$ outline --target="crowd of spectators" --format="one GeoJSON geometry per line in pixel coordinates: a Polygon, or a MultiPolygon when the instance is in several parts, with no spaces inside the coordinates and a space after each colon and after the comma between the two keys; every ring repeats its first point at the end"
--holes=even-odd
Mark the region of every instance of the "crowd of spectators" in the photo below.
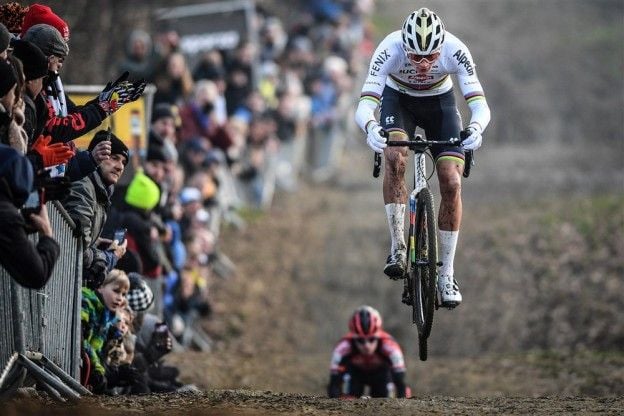
{"type": "MultiPolygon", "coordinates": [[[[126,58],[116,66],[115,76],[93,100],[77,107],[65,93],[60,74],[69,52],[70,32],[67,23],[47,6],[36,4],[24,7],[14,2],[0,7],[0,167],[15,170],[0,185],[0,214],[20,219],[17,229],[26,231],[40,231],[39,243],[25,251],[37,256],[41,271],[36,282],[16,281],[29,288],[43,287],[62,248],[55,243],[44,205],[34,215],[22,207],[33,186],[42,198],[58,200],[78,227],[84,249],[81,323],[82,345],[81,382],[97,393],[115,394],[160,392],[193,388],[178,383],[178,369],[164,364],[162,357],[173,349],[210,349],[212,342],[199,323],[211,314],[210,287],[216,277],[228,278],[236,269],[218,243],[223,224],[244,227],[243,209],[269,209],[276,191],[295,192],[301,177],[317,182],[331,179],[349,127],[354,100],[353,85],[372,46],[364,18],[373,5],[371,0],[316,1],[301,18],[287,26],[281,19],[258,7],[253,29],[260,35],[257,44],[244,41],[233,50],[205,50],[195,67],[189,67],[176,32],[150,34],[139,29],[129,33],[126,58]],[[147,84],[155,85],[147,144],[138,164],[133,163],[129,140],[98,126],[124,105],[141,97],[147,84]],[[72,141],[88,132],[96,133],[86,149],[78,150],[72,141]]],[[[20,276],[19,267],[13,266],[11,275],[20,276]]]]}

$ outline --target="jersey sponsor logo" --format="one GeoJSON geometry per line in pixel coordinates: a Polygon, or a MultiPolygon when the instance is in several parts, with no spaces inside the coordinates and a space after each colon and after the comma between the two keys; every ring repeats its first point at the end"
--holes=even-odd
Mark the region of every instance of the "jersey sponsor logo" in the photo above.
{"type": "Polygon", "coordinates": [[[461,49],[456,51],[453,55],[453,57],[457,59],[459,65],[463,65],[466,69],[469,75],[473,75],[474,73],[473,65],[472,64],[465,53],[461,49]]]}
{"type": "Polygon", "coordinates": [[[414,79],[418,81],[423,82],[434,79],[434,77],[433,75],[425,74],[417,74],[413,76],[409,76],[408,79],[414,79]]]}
{"type": "Polygon", "coordinates": [[[379,72],[381,68],[380,68],[391,56],[388,51],[389,50],[385,49],[379,53],[374,59],[372,63],[371,68],[370,75],[376,76],[378,72],[379,72]]]}
{"type": "Polygon", "coordinates": [[[383,85],[379,82],[375,81],[367,81],[363,84],[366,85],[370,85],[381,86],[383,85]]]}
{"type": "Polygon", "coordinates": [[[392,115],[390,116],[385,117],[385,124],[388,125],[394,124],[395,120],[395,116],[392,115]]]}

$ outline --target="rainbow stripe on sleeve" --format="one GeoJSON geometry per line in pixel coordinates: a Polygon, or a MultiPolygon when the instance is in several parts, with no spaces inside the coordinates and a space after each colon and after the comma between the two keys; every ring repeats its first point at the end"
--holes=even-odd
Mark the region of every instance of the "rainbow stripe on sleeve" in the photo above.
{"type": "Polygon", "coordinates": [[[360,101],[365,100],[367,100],[373,102],[376,106],[380,105],[381,101],[380,100],[380,96],[376,94],[369,92],[363,92],[360,97],[360,101]]]}
{"type": "Polygon", "coordinates": [[[480,91],[474,91],[464,96],[465,99],[468,104],[480,100],[485,100],[484,92],[480,91]]]}

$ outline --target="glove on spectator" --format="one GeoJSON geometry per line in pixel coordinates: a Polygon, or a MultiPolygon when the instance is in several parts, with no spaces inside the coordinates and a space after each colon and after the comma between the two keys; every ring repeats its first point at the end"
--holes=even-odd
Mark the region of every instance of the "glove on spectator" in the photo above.
{"type": "Polygon", "coordinates": [[[66,163],[69,159],[75,155],[74,150],[69,146],[63,143],[58,143],[50,144],[52,137],[48,135],[49,136],[40,135],[32,145],[32,149],[40,155],[42,159],[44,167],[48,167],[66,163]]]}
{"type": "Polygon", "coordinates": [[[132,83],[127,80],[129,74],[126,70],[116,81],[108,83],[98,97],[98,104],[103,111],[108,115],[112,114],[125,104],[136,100],[142,95],[147,83],[143,79],[132,83]]]}

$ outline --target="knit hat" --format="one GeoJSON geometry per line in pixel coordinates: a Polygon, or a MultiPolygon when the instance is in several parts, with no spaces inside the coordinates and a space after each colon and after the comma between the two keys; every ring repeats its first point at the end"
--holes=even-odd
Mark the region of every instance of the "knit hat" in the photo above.
{"type": "Polygon", "coordinates": [[[165,103],[160,103],[155,106],[152,113],[151,122],[152,123],[162,118],[168,117],[176,119],[172,109],[172,105],[165,103]]]}
{"type": "Polygon", "coordinates": [[[0,97],[4,97],[17,83],[17,75],[13,66],[8,61],[0,59],[0,97]]]}
{"type": "Polygon", "coordinates": [[[69,47],[58,30],[51,26],[46,24],[36,24],[29,29],[22,38],[33,43],[41,49],[44,54],[48,57],[52,55],[62,57],[66,57],[69,52],[69,47]]]}
{"type": "Polygon", "coordinates": [[[62,37],[66,42],[69,41],[69,28],[66,22],[53,12],[49,6],[38,4],[35,3],[29,7],[23,19],[21,37],[23,37],[28,30],[33,26],[39,24],[46,24],[51,26],[58,30],[62,37]]]}
{"type": "Polygon", "coordinates": [[[129,150],[122,140],[120,139],[112,133],[104,130],[99,130],[94,136],[90,143],[87,150],[92,151],[98,143],[107,140],[111,140],[111,154],[119,154],[125,156],[124,166],[128,164],[129,158],[129,150]]]}
{"type": "Polygon", "coordinates": [[[128,273],[130,284],[130,288],[126,296],[130,308],[135,312],[141,312],[147,310],[152,304],[154,300],[153,292],[143,279],[141,275],[134,272],[128,273]]]}
{"type": "Polygon", "coordinates": [[[22,40],[15,40],[13,43],[13,55],[18,58],[19,58],[23,65],[23,70],[26,81],[34,80],[46,76],[48,71],[48,62],[46,57],[42,51],[37,46],[30,42],[22,40]]]}
{"type": "Polygon", "coordinates": [[[125,198],[125,202],[129,205],[133,207],[145,210],[152,210],[158,203],[160,199],[160,190],[158,186],[154,181],[141,171],[138,171],[130,183],[126,192],[125,198]]]}
{"type": "Polygon", "coordinates": [[[11,36],[10,32],[8,30],[4,24],[0,23],[0,52],[1,52],[5,51],[8,47],[10,42],[11,36]]]}
{"type": "Polygon", "coordinates": [[[163,145],[156,143],[150,143],[147,150],[146,161],[157,161],[166,162],[169,160],[168,155],[163,145]]]}

